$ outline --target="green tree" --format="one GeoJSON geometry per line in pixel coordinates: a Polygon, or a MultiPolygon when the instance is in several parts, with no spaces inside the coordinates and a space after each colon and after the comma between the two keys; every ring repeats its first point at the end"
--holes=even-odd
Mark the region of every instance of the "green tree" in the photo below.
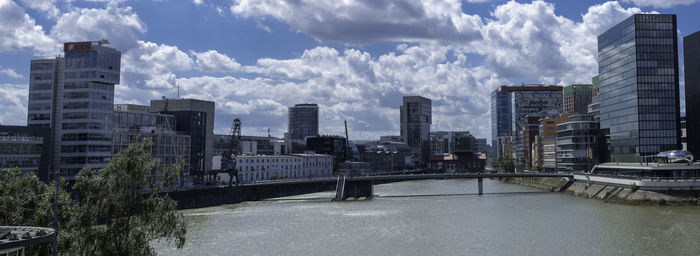
{"type": "MultiPolygon", "coordinates": [[[[54,213],[56,194],[55,183],[47,184],[42,182],[32,173],[24,173],[19,168],[5,170],[0,170],[0,225],[19,226],[34,226],[49,227],[53,228],[54,224],[54,213]]],[[[73,209],[73,205],[71,201],[70,196],[64,189],[66,185],[62,179],[59,188],[59,222],[62,223],[68,220],[73,209]]],[[[51,243],[42,243],[37,245],[26,247],[26,255],[51,255],[51,243]]],[[[59,228],[59,250],[65,250],[69,246],[68,237],[63,235],[65,233],[70,233],[70,230],[63,230],[59,228]]]]}
{"type": "Polygon", "coordinates": [[[71,235],[73,255],[156,255],[155,251],[150,246],[149,241],[163,238],[170,242],[174,240],[178,249],[185,244],[186,224],[181,213],[176,212],[176,202],[163,193],[165,189],[172,188],[181,172],[182,160],[177,166],[164,166],[152,176],[148,176],[158,163],[151,155],[152,142],[144,141],[131,144],[128,148],[116,154],[105,169],[97,170],[83,168],[76,177],[76,182],[73,188],[77,193],[77,204],[70,225],[73,231],[71,235]]]}
{"type": "Polygon", "coordinates": [[[498,164],[497,171],[500,173],[514,173],[515,171],[515,165],[513,159],[508,155],[505,156],[505,157],[500,160],[498,164]]]}

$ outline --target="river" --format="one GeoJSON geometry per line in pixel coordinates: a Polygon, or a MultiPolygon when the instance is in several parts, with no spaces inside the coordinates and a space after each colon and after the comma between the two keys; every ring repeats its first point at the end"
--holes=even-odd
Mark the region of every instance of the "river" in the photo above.
{"type": "MultiPolygon", "coordinates": [[[[484,180],[484,192],[496,194],[475,195],[477,189],[476,180],[424,180],[375,185],[375,193],[378,197],[369,201],[331,202],[327,200],[281,200],[245,203],[183,211],[188,223],[187,243],[181,251],[159,240],[153,243],[160,255],[439,255],[700,255],[700,207],[659,207],[616,205],[560,193],[544,192],[519,185],[505,184],[492,180],[484,180]],[[425,195],[430,194],[464,194],[457,196],[434,196],[392,197],[400,195],[425,195]]],[[[330,192],[289,197],[284,199],[300,199],[333,196],[330,192]]]]}

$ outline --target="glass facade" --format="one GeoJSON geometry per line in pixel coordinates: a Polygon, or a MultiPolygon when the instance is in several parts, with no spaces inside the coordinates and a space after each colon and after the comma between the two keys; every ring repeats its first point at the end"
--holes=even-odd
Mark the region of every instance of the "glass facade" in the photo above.
{"type": "Polygon", "coordinates": [[[114,49],[90,42],[65,43],[65,55],[54,59],[32,60],[30,66],[30,84],[28,108],[28,126],[33,127],[51,127],[53,144],[52,153],[52,165],[54,169],[59,168],[61,175],[70,179],[83,167],[104,168],[111,158],[111,153],[113,122],[113,111],[114,85],[119,83],[121,53],[114,49]]]}
{"type": "MultiPolygon", "coordinates": [[[[685,83],[685,99],[700,99],[700,31],[699,31],[683,38],[684,46],[685,83]]],[[[700,156],[700,101],[690,100],[686,100],[686,115],[687,149],[695,155],[700,156]]]]}
{"type": "Polygon", "coordinates": [[[404,141],[409,147],[415,156],[413,160],[419,160],[418,163],[423,165],[427,164],[430,156],[430,126],[432,122],[432,113],[431,100],[420,96],[403,96],[403,104],[400,109],[401,135],[404,141]]]}
{"type": "Polygon", "coordinates": [[[615,26],[598,37],[599,60],[600,106],[600,126],[609,133],[611,161],[620,162],[639,162],[638,156],[652,155],[662,151],[679,148],[679,124],[680,114],[679,107],[676,15],[636,14],[615,26]]]}
{"type": "Polygon", "coordinates": [[[297,104],[293,107],[289,107],[288,118],[288,133],[291,140],[305,140],[306,137],[317,136],[319,129],[319,109],[317,104],[297,104]]]}
{"type": "Polygon", "coordinates": [[[185,163],[182,170],[184,176],[189,176],[190,135],[180,134],[175,131],[176,125],[175,116],[166,114],[152,113],[147,112],[148,106],[137,106],[144,107],[146,111],[133,111],[133,107],[138,105],[128,105],[131,109],[124,107],[125,105],[115,105],[114,118],[114,125],[112,153],[116,154],[125,149],[132,143],[149,138],[153,144],[152,149],[152,155],[158,159],[160,166],[171,166],[177,164],[181,158],[185,163]]]}

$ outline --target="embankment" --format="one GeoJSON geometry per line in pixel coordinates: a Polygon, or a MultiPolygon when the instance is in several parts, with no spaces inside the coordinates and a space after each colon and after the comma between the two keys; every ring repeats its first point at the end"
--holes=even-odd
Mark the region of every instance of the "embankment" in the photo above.
{"type": "Polygon", "coordinates": [[[598,184],[589,184],[585,182],[573,182],[569,184],[566,179],[558,178],[502,178],[500,181],[513,184],[517,184],[550,191],[560,191],[581,197],[597,199],[607,202],[634,205],[700,205],[699,197],[700,191],[651,191],[639,189],[629,186],[618,186],[598,184]]]}

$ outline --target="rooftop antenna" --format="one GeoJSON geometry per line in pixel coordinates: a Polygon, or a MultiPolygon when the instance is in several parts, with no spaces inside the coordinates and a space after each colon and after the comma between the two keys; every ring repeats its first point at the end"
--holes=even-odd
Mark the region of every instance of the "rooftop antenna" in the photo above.
{"type": "Polygon", "coordinates": [[[177,96],[178,100],[180,98],[180,94],[179,83],[178,85],[177,81],[175,81],[177,88],[177,96]]]}

